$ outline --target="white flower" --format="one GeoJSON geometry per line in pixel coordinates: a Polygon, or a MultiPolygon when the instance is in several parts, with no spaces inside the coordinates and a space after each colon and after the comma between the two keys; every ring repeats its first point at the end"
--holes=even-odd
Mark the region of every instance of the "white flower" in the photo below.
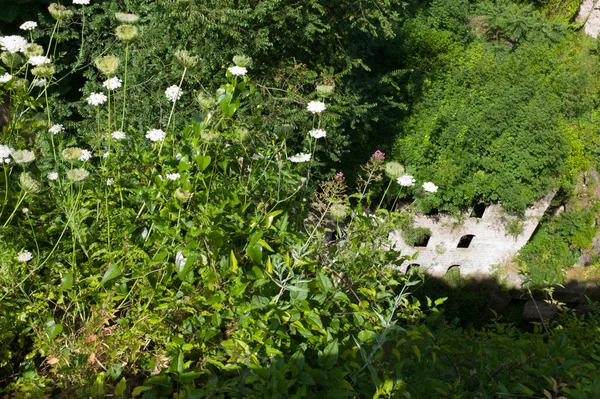
{"type": "Polygon", "coordinates": [[[174,102],[180,99],[183,93],[183,91],[179,89],[180,88],[176,85],[172,85],[165,90],[165,94],[168,100],[172,102],[174,102]]]}
{"type": "Polygon", "coordinates": [[[104,152],[106,153],[103,153],[102,157],[104,158],[108,158],[109,154],[109,152],[104,152]]]}
{"type": "Polygon", "coordinates": [[[178,251],[175,258],[175,264],[177,265],[178,269],[183,269],[184,266],[187,261],[187,258],[183,256],[183,255],[182,251],[178,251]]]}
{"type": "Polygon", "coordinates": [[[311,158],[312,157],[311,154],[303,153],[299,153],[295,155],[288,158],[291,162],[298,163],[308,162],[311,158]]]}
{"type": "Polygon", "coordinates": [[[11,80],[14,77],[10,74],[8,73],[4,73],[6,74],[0,76],[0,83],[5,83],[11,80]]]}
{"type": "Polygon", "coordinates": [[[113,77],[103,82],[103,86],[106,88],[110,90],[114,90],[120,88],[122,85],[122,80],[117,77],[113,77]]]}
{"type": "Polygon", "coordinates": [[[91,93],[89,97],[85,100],[91,105],[96,106],[104,104],[107,100],[107,96],[105,94],[101,93],[91,93]]]}
{"type": "Polygon", "coordinates": [[[22,209],[22,213],[24,214],[28,214],[30,212],[29,208],[26,208],[26,207],[22,209]]]}
{"type": "Polygon", "coordinates": [[[413,186],[415,182],[415,178],[414,177],[410,175],[404,174],[396,179],[397,183],[401,186],[405,187],[409,187],[413,186]]]}
{"type": "Polygon", "coordinates": [[[438,188],[436,185],[431,182],[425,182],[422,187],[426,192],[433,193],[437,192],[438,188]]]}
{"type": "Polygon", "coordinates": [[[10,162],[10,158],[9,158],[14,151],[14,149],[5,145],[0,145],[0,163],[8,163],[10,162]]]}
{"type": "Polygon", "coordinates": [[[62,124],[55,124],[49,128],[49,132],[55,135],[59,133],[64,130],[64,128],[62,124]]]}
{"type": "Polygon", "coordinates": [[[317,139],[321,138],[326,137],[326,131],[321,129],[313,129],[308,132],[309,135],[314,138],[317,139]]]}
{"type": "Polygon", "coordinates": [[[90,4],[90,0],[73,0],[73,4],[80,5],[88,5],[90,4]]]}
{"type": "Polygon", "coordinates": [[[33,152],[28,150],[19,150],[12,152],[12,156],[15,162],[19,164],[24,163],[28,163],[34,160],[35,156],[33,152]]]}
{"type": "Polygon", "coordinates": [[[26,39],[20,36],[13,35],[11,36],[7,36],[0,38],[0,47],[5,50],[11,53],[24,52],[27,47],[28,43],[26,39]]]}
{"type": "Polygon", "coordinates": [[[35,78],[31,83],[32,86],[37,87],[44,87],[46,83],[46,79],[42,78],[35,78]]]}
{"type": "Polygon", "coordinates": [[[228,70],[232,75],[237,76],[242,76],[246,74],[247,72],[247,68],[238,66],[231,66],[233,67],[229,67],[228,70]]]}
{"type": "Polygon", "coordinates": [[[111,133],[111,137],[116,140],[122,140],[126,138],[126,136],[124,132],[120,131],[115,131],[111,133]]]}
{"type": "Polygon", "coordinates": [[[37,26],[38,25],[36,22],[32,21],[25,21],[20,27],[20,29],[25,30],[34,30],[37,26]]]}
{"type": "Polygon", "coordinates": [[[33,56],[29,58],[28,61],[30,64],[35,66],[47,64],[51,63],[51,61],[48,57],[44,56],[33,56]]]}
{"type": "Polygon", "coordinates": [[[25,251],[20,252],[17,257],[17,260],[20,262],[26,262],[32,259],[33,257],[33,256],[30,251],[25,250],[25,251]]]}
{"type": "Polygon", "coordinates": [[[114,179],[112,178],[108,178],[106,182],[107,185],[109,186],[113,184],[114,184],[114,179]]]}
{"type": "Polygon", "coordinates": [[[166,135],[162,130],[158,129],[153,129],[149,131],[148,131],[145,137],[154,142],[161,141],[165,139],[166,135]]]}
{"type": "Polygon", "coordinates": [[[307,106],[307,110],[313,114],[323,112],[326,108],[326,107],[324,103],[319,101],[310,101],[307,106]]]}
{"type": "Polygon", "coordinates": [[[81,152],[81,156],[79,157],[79,161],[88,161],[91,159],[92,155],[92,154],[89,150],[85,149],[82,149],[81,152]]]}
{"type": "Polygon", "coordinates": [[[180,174],[178,173],[174,173],[172,174],[166,174],[166,179],[174,181],[180,178],[180,174]]]}
{"type": "Polygon", "coordinates": [[[47,179],[53,181],[58,179],[58,173],[56,172],[51,172],[47,174],[47,179]]]}

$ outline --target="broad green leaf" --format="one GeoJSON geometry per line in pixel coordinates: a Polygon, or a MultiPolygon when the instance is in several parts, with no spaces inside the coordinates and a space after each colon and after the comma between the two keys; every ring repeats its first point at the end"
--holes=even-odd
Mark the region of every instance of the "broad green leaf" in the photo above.
{"type": "Polygon", "coordinates": [[[318,364],[322,367],[326,369],[330,369],[334,367],[337,363],[339,351],[338,342],[336,338],[335,340],[328,344],[323,351],[318,351],[318,364]]]}
{"type": "Polygon", "coordinates": [[[115,387],[115,388],[114,392],[117,397],[122,398],[124,397],[124,394],[127,387],[126,381],[127,380],[123,377],[115,387]]]}
{"type": "Polygon", "coordinates": [[[199,155],[195,157],[195,161],[200,171],[202,172],[210,165],[211,161],[211,157],[207,155],[203,156],[199,155]]]}
{"type": "Polygon", "coordinates": [[[107,282],[120,276],[122,273],[121,269],[115,264],[111,264],[104,274],[100,284],[103,285],[107,282]]]}
{"type": "Polygon", "coordinates": [[[67,273],[61,278],[60,289],[62,290],[66,290],[70,289],[73,285],[73,274],[71,273],[67,273]]]}

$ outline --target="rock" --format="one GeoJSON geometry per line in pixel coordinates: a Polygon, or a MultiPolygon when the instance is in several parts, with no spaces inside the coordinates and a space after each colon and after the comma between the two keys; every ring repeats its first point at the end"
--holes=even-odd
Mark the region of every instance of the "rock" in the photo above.
{"type": "Polygon", "coordinates": [[[523,320],[529,322],[538,322],[542,319],[547,320],[551,319],[556,314],[558,310],[556,306],[543,301],[536,300],[535,302],[532,300],[528,300],[525,304],[523,312],[523,320]]]}
{"type": "Polygon", "coordinates": [[[491,291],[488,295],[487,302],[487,306],[495,312],[501,314],[505,312],[511,300],[511,298],[507,296],[497,292],[491,291]]]}

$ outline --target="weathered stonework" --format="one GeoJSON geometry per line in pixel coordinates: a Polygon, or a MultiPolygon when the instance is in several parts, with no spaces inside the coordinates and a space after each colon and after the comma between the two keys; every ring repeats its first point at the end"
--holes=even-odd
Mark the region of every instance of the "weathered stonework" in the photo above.
{"type": "Polygon", "coordinates": [[[586,34],[596,38],[600,35],[600,2],[597,0],[584,0],[581,4],[578,15],[577,20],[579,22],[584,22],[585,20],[584,31],[586,34]]]}
{"type": "Polygon", "coordinates": [[[418,266],[426,273],[435,276],[442,277],[451,267],[458,267],[462,275],[468,275],[484,277],[493,275],[494,266],[501,264],[511,259],[529,240],[547,209],[555,193],[551,193],[539,200],[525,212],[525,220],[521,222],[522,232],[516,237],[511,235],[506,231],[505,224],[507,216],[500,205],[490,205],[486,207],[481,218],[467,217],[462,221],[443,215],[430,216],[418,215],[414,217],[414,226],[428,228],[432,233],[425,247],[414,247],[404,242],[400,231],[393,233],[390,237],[396,248],[406,255],[412,255],[418,252],[418,256],[415,260],[405,261],[401,266],[401,271],[406,271],[409,267],[418,266]],[[470,242],[466,236],[472,236],[470,242]]]}

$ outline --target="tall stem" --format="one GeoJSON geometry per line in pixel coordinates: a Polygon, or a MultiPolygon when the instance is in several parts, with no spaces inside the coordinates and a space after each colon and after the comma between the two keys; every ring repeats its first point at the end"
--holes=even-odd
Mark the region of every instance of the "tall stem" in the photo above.
{"type": "Polygon", "coordinates": [[[129,42],[127,42],[125,50],[125,60],[124,73],[123,94],[122,115],[121,122],[120,131],[123,131],[124,127],[126,108],[126,103],[127,83],[127,79],[128,73],[127,75],[128,65],[128,54],[129,42]]]}

